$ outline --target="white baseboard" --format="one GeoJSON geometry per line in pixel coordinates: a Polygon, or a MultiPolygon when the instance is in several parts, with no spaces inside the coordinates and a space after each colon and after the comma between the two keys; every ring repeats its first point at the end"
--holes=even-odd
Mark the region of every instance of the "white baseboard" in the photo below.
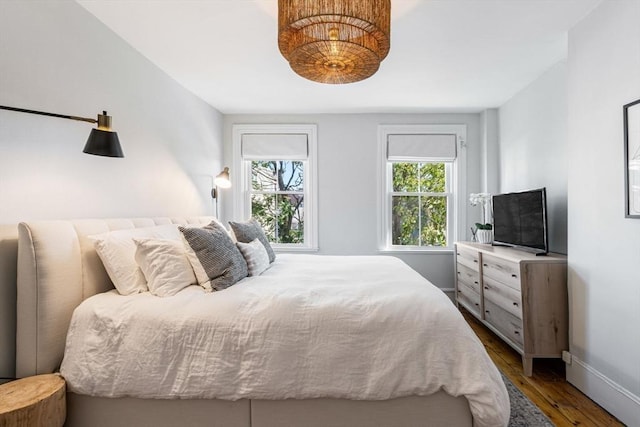
{"type": "Polygon", "coordinates": [[[640,427],[640,396],[636,395],[610,379],[594,368],[573,355],[571,364],[567,366],[566,373],[567,381],[572,384],[628,426],[631,427],[640,427]]]}

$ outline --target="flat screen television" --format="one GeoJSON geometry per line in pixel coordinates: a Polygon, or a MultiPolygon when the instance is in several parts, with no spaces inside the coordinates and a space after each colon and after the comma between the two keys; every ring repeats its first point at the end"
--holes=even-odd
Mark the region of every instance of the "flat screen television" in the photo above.
{"type": "Polygon", "coordinates": [[[548,254],[548,240],[546,198],[546,188],[494,195],[492,199],[494,228],[494,245],[505,245],[540,254],[548,254]]]}

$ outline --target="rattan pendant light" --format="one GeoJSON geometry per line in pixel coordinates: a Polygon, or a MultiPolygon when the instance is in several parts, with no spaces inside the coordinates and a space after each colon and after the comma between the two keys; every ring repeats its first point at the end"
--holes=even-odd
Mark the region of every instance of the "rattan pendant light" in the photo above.
{"type": "Polygon", "coordinates": [[[310,80],[322,83],[337,84],[356,82],[372,76],[378,69],[381,61],[387,56],[390,45],[390,0],[279,0],[279,21],[278,42],[281,53],[289,62],[292,69],[301,76],[310,80]]]}

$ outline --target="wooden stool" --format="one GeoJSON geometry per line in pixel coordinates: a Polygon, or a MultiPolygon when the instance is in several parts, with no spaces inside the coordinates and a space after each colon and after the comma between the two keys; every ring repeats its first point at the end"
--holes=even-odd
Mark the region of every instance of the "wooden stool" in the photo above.
{"type": "Polygon", "coordinates": [[[0,427],[61,427],[64,423],[66,416],[66,388],[64,379],[56,374],[46,374],[21,379],[0,385],[0,427]]]}

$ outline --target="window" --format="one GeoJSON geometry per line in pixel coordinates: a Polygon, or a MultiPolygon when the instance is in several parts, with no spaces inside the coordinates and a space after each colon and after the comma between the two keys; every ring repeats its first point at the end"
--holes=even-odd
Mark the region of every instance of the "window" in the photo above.
{"type": "Polygon", "coordinates": [[[450,189],[452,162],[392,162],[391,225],[391,244],[395,246],[436,246],[447,247],[450,240],[448,229],[448,215],[452,210],[453,195],[450,189]]]}
{"type": "Polygon", "coordinates": [[[462,148],[466,135],[466,125],[426,125],[410,126],[380,126],[381,187],[382,213],[380,217],[380,245],[383,250],[428,250],[451,249],[458,235],[464,236],[459,229],[459,224],[464,224],[464,204],[460,205],[462,198],[457,194],[465,194],[462,187],[464,154],[459,152],[458,145],[462,148]]]}
{"type": "Polygon", "coordinates": [[[271,160],[269,161],[251,161],[251,169],[252,183],[250,191],[251,209],[250,213],[262,226],[270,242],[277,243],[283,243],[304,244],[304,161],[294,161],[271,160]]]}
{"type": "Polygon", "coordinates": [[[243,220],[253,217],[261,224],[274,248],[283,248],[289,250],[317,250],[317,204],[315,198],[317,193],[316,172],[316,125],[234,125],[233,130],[234,158],[234,168],[240,172],[240,183],[234,189],[236,203],[234,217],[243,220]]]}

